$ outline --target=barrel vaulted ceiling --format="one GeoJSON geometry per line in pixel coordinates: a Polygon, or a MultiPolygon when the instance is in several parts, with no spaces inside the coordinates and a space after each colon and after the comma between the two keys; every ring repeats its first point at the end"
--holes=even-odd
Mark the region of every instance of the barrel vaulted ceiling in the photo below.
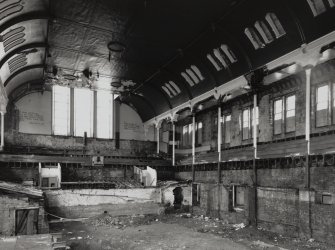
{"type": "Polygon", "coordinates": [[[1,80],[9,96],[18,89],[28,90],[33,86],[44,88],[51,82],[68,83],[86,76],[92,89],[101,89],[121,93],[120,100],[133,106],[145,121],[226,83],[298,48],[335,30],[335,0],[329,0],[200,0],[5,0],[0,0],[0,74],[1,80]]]}

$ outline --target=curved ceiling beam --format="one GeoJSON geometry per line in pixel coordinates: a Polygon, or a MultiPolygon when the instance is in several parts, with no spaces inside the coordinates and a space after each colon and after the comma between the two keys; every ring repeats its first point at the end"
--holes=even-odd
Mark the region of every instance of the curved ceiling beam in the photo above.
{"type": "MultiPolygon", "coordinates": [[[[12,90],[8,97],[10,101],[14,102],[19,99],[23,97],[28,94],[33,93],[30,91],[34,89],[32,88],[30,87],[35,86],[41,86],[41,91],[43,88],[41,84],[43,81],[43,79],[35,79],[37,80],[33,80],[26,82],[25,82],[21,84],[12,90]],[[17,94],[16,92],[25,86],[26,84],[27,86],[26,91],[22,93],[19,93],[17,94]],[[15,96],[16,94],[18,95],[16,96],[15,96]]],[[[34,90],[36,90],[32,92],[34,92],[38,91],[35,89],[34,90]]]]}
{"type": "Polygon", "coordinates": [[[185,90],[187,94],[188,100],[190,100],[194,97],[193,96],[188,86],[187,85],[184,81],[180,81],[178,80],[179,76],[175,73],[171,71],[166,69],[167,68],[163,68],[162,71],[166,72],[167,74],[172,76],[173,78],[173,80],[175,80],[177,84],[180,84],[184,90],[185,90]]]}
{"type": "Polygon", "coordinates": [[[151,88],[155,90],[160,93],[163,97],[165,101],[168,105],[170,109],[172,109],[172,105],[169,98],[165,92],[160,88],[154,84],[151,84],[150,87],[151,88]]]}
{"type": "Polygon", "coordinates": [[[134,96],[135,96],[135,97],[140,99],[148,105],[152,110],[155,116],[157,115],[157,113],[155,109],[153,104],[148,100],[144,97],[140,95],[133,93],[130,94],[134,96]]]}
{"type": "Polygon", "coordinates": [[[6,87],[10,82],[13,78],[22,73],[25,71],[38,68],[44,68],[44,64],[36,64],[34,65],[29,65],[25,67],[21,68],[20,69],[16,71],[8,77],[4,83],[4,87],[6,87]]]}
{"type": "Polygon", "coordinates": [[[288,4],[285,0],[284,2],[284,5],[288,12],[294,22],[301,39],[301,44],[303,44],[307,42],[306,39],[306,37],[303,29],[301,25],[300,21],[295,12],[288,4]]]}
{"type": "Polygon", "coordinates": [[[12,26],[21,22],[33,20],[42,19],[49,19],[50,17],[51,16],[47,13],[49,12],[41,11],[34,11],[36,12],[32,12],[20,15],[13,18],[4,23],[0,26],[0,33],[1,33],[12,26]]]}
{"type": "Polygon", "coordinates": [[[16,54],[18,54],[23,51],[28,49],[39,48],[45,48],[49,45],[45,42],[37,42],[33,43],[29,43],[18,47],[11,51],[2,58],[0,62],[0,70],[4,64],[13,56],[16,54]]]}

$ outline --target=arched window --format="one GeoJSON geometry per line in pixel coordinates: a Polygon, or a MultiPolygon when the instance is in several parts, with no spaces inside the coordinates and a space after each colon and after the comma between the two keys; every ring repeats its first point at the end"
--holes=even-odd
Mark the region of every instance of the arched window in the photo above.
{"type": "Polygon", "coordinates": [[[319,15],[326,11],[326,7],[323,1],[324,0],[307,0],[307,1],[314,16],[314,17],[319,15]]]}
{"type": "Polygon", "coordinates": [[[194,83],[189,76],[189,75],[184,72],[181,72],[181,75],[185,80],[191,87],[194,86],[194,83]]]}
{"type": "Polygon", "coordinates": [[[217,58],[224,68],[228,68],[228,64],[227,63],[221,54],[219,50],[220,49],[214,49],[213,52],[214,52],[214,56],[217,58]]]}
{"type": "Polygon", "coordinates": [[[204,78],[198,67],[194,65],[191,65],[191,68],[196,75],[197,75],[200,80],[200,81],[204,80],[204,78]]]}
{"type": "Polygon", "coordinates": [[[218,65],[218,64],[212,56],[211,54],[207,54],[207,58],[215,68],[218,72],[219,71],[223,68],[222,67],[218,65]]]}
{"type": "Polygon", "coordinates": [[[221,49],[229,60],[231,64],[232,63],[237,62],[237,59],[235,55],[232,51],[227,45],[223,44],[220,47],[221,49]]]}
{"type": "Polygon", "coordinates": [[[256,21],[254,26],[255,26],[256,29],[261,36],[264,42],[267,44],[271,43],[274,39],[268,28],[264,22],[262,21],[256,21]]]}
{"type": "Polygon", "coordinates": [[[245,34],[252,44],[256,50],[264,47],[265,46],[258,36],[254,29],[252,28],[246,28],[244,31],[245,34]]]}
{"type": "Polygon", "coordinates": [[[274,13],[267,13],[265,17],[266,20],[270,26],[276,37],[277,38],[278,38],[286,34],[286,33],[282,25],[277,17],[274,13]]]}

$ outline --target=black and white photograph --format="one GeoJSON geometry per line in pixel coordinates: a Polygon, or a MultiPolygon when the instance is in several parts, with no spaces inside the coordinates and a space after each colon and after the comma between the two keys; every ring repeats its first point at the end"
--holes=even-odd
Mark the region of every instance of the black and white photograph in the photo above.
{"type": "Polygon", "coordinates": [[[331,250],[335,250],[335,0],[0,0],[0,250],[331,250]]]}

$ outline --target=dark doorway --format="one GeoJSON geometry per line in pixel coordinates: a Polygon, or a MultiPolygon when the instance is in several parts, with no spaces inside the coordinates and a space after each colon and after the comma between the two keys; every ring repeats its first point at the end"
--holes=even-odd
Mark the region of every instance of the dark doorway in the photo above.
{"type": "Polygon", "coordinates": [[[38,210],[37,208],[35,209],[20,209],[15,211],[15,235],[28,235],[37,234],[38,222],[38,210]]]}
{"type": "Polygon", "coordinates": [[[176,209],[180,209],[182,205],[183,199],[183,191],[181,187],[177,187],[173,190],[174,198],[174,208],[176,209]]]}

